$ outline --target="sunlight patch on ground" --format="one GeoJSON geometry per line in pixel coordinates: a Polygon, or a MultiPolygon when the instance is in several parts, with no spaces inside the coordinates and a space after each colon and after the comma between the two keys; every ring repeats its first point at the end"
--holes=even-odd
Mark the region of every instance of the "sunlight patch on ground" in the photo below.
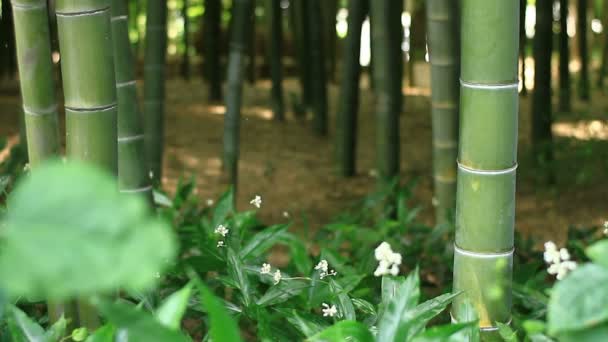
{"type": "Polygon", "coordinates": [[[599,120],[584,120],[572,123],[566,122],[554,123],[552,126],[552,130],[555,136],[574,138],[580,140],[608,140],[608,124],[599,120]]]}
{"type": "Polygon", "coordinates": [[[226,111],[226,106],[222,105],[210,105],[212,106],[207,106],[207,111],[212,114],[219,115],[224,115],[226,111]]]}

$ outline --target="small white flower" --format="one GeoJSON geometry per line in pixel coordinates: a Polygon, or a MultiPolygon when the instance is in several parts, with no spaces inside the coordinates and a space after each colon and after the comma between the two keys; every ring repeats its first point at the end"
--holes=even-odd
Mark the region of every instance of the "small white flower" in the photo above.
{"type": "Polygon", "coordinates": [[[570,261],[566,261],[559,264],[558,263],[558,268],[557,272],[556,277],[559,280],[563,279],[568,273],[576,269],[577,265],[576,262],[570,261]]]}
{"type": "Polygon", "coordinates": [[[224,244],[224,242],[225,241],[221,240],[217,242],[217,246],[218,248],[226,246],[224,244]]]}
{"type": "Polygon", "coordinates": [[[28,163],[27,162],[24,166],[23,171],[26,172],[30,170],[30,164],[28,163]]]}
{"type": "Polygon", "coordinates": [[[256,195],[255,198],[250,201],[250,204],[254,205],[255,207],[260,208],[262,203],[262,200],[260,196],[258,195],[256,195]]]}
{"type": "Polygon", "coordinates": [[[604,227],[603,234],[608,236],[608,221],[605,221],[604,223],[604,227]]]}
{"type": "Polygon", "coordinates": [[[229,229],[223,225],[220,224],[215,230],[215,233],[223,236],[224,237],[229,233],[229,229]]]}
{"type": "Polygon", "coordinates": [[[206,202],[207,206],[209,206],[209,207],[213,205],[214,204],[214,200],[212,199],[207,199],[206,202]]]}
{"type": "Polygon", "coordinates": [[[328,270],[328,264],[327,260],[323,259],[315,266],[314,270],[321,270],[321,272],[327,272],[328,270]]]}
{"type": "Polygon", "coordinates": [[[275,286],[277,284],[281,281],[282,277],[280,270],[276,270],[273,276],[275,286]]]}
{"type": "Polygon", "coordinates": [[[556,263],[560,261],[561,257],[560,251],[558,251],[556,245],[551,241],[549,241],[544,244],[545,250],[544,254],[543,254],[545,262],[550,263],[556,263]]]}
{"type": "Polygon", "coordinates": [[[264,263],[261,268],[260,271],[261,274],[271,274],[271,265],[266,263],[264,263]]]}
{"type": "Polygon", "coordinates": [[[149,178],[152,179],[154,178],[154,173],[151,169],[149,172],[149,178]]]}
{"type": "Polygon", "coordinates": [[[570,255],[567,249],[565,248],[561,248],[559,254],[560,252],[560,257],[562,261],[565,261],[570,259],[570,255]]]}
{"type": "Polygon", "coordinates": [[[577,267],[577,263],[573,261],[570,261],[571,256],[566,248],[562,248],[558,250],[556,245],[551,241],[545,242],[545,251],[543,256],[545,261],[549,264],[547,271],[550,275],[555,275],[557,280],[563,279],[566,275],[577,267]]]}
{"type": "Polygon", "coordinates": [[[334,317],[337,313],[338,312],[336,307],[335,305],[331,305],[331,306],[325,303],[322,303],[323,309],[322,308],[323,316],[324,317],[334,317]]]}
{"type": "Polygon", "coordinates": [[[290,216],[288,212],[287,211],[283,211],[282,215],[283,215],[284,218],[289,218],[290,216]]]}
{"type": "Polygon", "coordinates": [[[399,266],[402,262],[402,257],[400,253],[393,252],[390,245],[386,242],[382,242],[375,250],[375,257],[379,264],[377,268],[374,273],[375,276],[391,275],[396,276],[399,271],[399,266]]]}

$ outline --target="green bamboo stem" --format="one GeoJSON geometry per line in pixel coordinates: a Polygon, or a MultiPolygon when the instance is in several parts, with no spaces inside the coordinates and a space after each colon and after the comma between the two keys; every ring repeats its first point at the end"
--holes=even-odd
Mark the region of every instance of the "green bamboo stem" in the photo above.
{"type": "Polygon", "coordinates": [[[456,166],[458,137],[459,71],[459,58],[457,12],[456,4],[451,0],[427,0],[427,15],[428,41],[431,69],[431,108],[433,139],[433,161],[435,210],[437,223],[443,223],[451,221],[449,216],[455,207],[456,191],[456,178],[457,170],[456,166]]]}
{"type": "Polygon", "coordinates": [[[454,291],[464,291],[453,303],[452,314],[455,321],[461,321],[459,314],[465,301],[470,299],[479,314],[479,324],[484,336],[496,334],[497,322],[509,324],[511,305],[511,280],[514,245],[513,238],[515,203],[515,180],[517,141],[518,89],[519,1],[487,0],[461,0],[461,79],[459,152],[456,215],[456,227],[454,273],[454,291]]]}
{"type": "Polygon", "coordinates": [[[181,13],[183,21],[183,40],[184,48],[181,66],[180,67],[180,71],[181,75],[185,80],[189,80],[190,76],[190,59],[189,52],[190,48],[189,39],[189,33],[190,29],[189,29],[188,4],[188,0],[182,0],[183,2],[181,13]]]}
{"type": "Polygon", "coordinates": [[[338,173],[343,176],[348,177],[354,176],[356,169],[357,125],[359,106],[359,85],[361,71],[360,60],[360,48],[362,25],[369,10],[369,0],[350,0],[348,6],[348,30],[344,45],[343,64],[344,69],[341,81],[340,96],[340,106],[337,114],[336,123],[336,154],[338,173]]]}
{"type": "MultiPolygon", "coordinates": [[[[112,46],[110,16],[110,0],[88,0],[84,1],[58,0],[56,6],[59,42],[62,59],[62,74],[66,115],[67,154],[69,158],[84,160],[100,167],[114,174],[118,173],[117,158],[117,100],[114,71],[114,58],[112,46]]],[[[92,308],[81,301],[78,305],[79,325],[92,329],[99,325],[99,318],[92,308]]]]}
{"type": "Polygon", "coordinates": [[[60,146],[57,107],[54,87],[48,14],[46,0],[12,0],[17,56],[20,78],[20,83],[25,121],[27,146],[30,165],[34,167],[47,158],[58,155],[60,146]]]}
{"type": "Polygon", "coordinates": [[[164,141],[164,119],[165,85],[165,65],[167,36],[166,32],[167,10],[165,1],[151,1],[147,2],[145,48],[144,79],[144,130],[147,162],[149,171],[152,176],[153,184],[160,184],[162,180],[162,164],[164,141]]]}
{"type": "MultiPolygon", "coordinates": [[[[537,0],[536,5],[536,22],[534,44],[533,48],[535,63],[534,84],[535,84],[532,101],[532,142],[537,162],[541,163],[547,163],[553,161],[552,140],[552,133],[551,126],[552,122],[551,81],[551,64],[552,42],[553,35],[552,28],[552,7],[553,1],[549,0],[537,0]]],[[[549,176],[549,181],[553,181],[553,172],[548,168],[549,176]]]]}
{"type": "Polygon", "coordinates": [[[376,135],[377,161],[380,184],[386,184],[398,176],[400,167],[399,128],[399,120],[402,104],[402,85],[403,63],[402,53],[400,48],[402,39],[401,14],[403,10],[403,1],[383,0],[371,0],[370,4],[372,41],[375,41],[372,46],[374,87],[376,95],[376,135]]]}
{"type": "Polygon", "coordinates": [[[306,0],[308,14],[307,19],[310,20],[308,24],[309,34],[310,59],[309,61],[311,70],[312,98],[313,122],[313,132],[319,136],[326,136],[328,131],[327,114],[328,107],[327,92],[327,74],[325,66],[325,57],[322,20],[319,20],[318,16],[321,11],[321,7],[320,0],[306,0]]]}
{"type": "Polygon", "coordinates": [[[560,23],[559,46],[559,105],[560,111],[565,112],[571,111],[570,89],[569,54],[569,39],[567,31],[568,4],[568,0],[560,0],[560,23]]]}
{"type": "Polygon", "coordinates": [[[578,45],[581,65],[579,80],[579,96],[582,101],[590,101],[589,69],[589,60],[587,42],[587,10],[588,0],[578,0],[577,27],[577,31],[579,46],[578,45]]]}
{"type": "Polygon", "coordinates": [[[235,187],[235,192],[238,182],[238,161],[239,157],[240,125],[243,80],[244,76],[244,66],[245,56],[247,49],[247,42],[248,30],[251,23],[250,17],[252,14],[252,0],[234,0],[232,11],[232,36],[230,42],[230,47],[228,63],[227,88],[226,99],[226,113],[224,117],[223,154],[223,165],[225,173],[228,177],[229,182],[235,187]]]}
{"type": "Polygon", "coordinates": [[[125,193],[140,194],[150,201],[152,200],[152,190],[146,164],[143,125],[137,102],[137,93],[134,68],[134,59],[128,35],[128,26],[127,3],[122,0],[112,0],[111,15],[113,49],[115,58],[115,72],[118,108],[118,178],[120,191],[125,193]]]}
{"type": "Polygon", "coordinates": [[[204,61],[203,65],[204,75],[208,82],[209,86],[209,101],[216,102],[222,101],[222,84],[221,65],[219,44],[221,40],[221,20],[222,4],[221,0],[205,0],[205,11],[203,17],[203,32],[204,44],[203,49],[204,61]]]}
{"type": "Polygon", "coordinates": [[[283,33],[281,0],[268,0],[268,4],[270,15],[269,21],[270,29],[270,70],[272,82],[271,99],[274,118],[277,121],[283,121],[285,120],[282,84],[282,62],[281,58],[282,54],[282,45],[283,33]]]}
{"type": "Polygon", "coordinates": [[[520,41],[520,48],[521,68],[520,72],[522,85],[521,95],[526,96],[528,92],[526,86],[526,76],[525,72],[526,68],[526,53],[527,39],[525,27],[527,0],[520,0],[520,23],[519,27],[520,41]]]}

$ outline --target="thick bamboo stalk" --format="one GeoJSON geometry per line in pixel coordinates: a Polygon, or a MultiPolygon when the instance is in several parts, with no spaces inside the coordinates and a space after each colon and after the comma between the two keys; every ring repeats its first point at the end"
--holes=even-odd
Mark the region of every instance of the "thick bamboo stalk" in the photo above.
{"type": "Polygon", "coordinates": [[[213,102],[218,102],[222,100],[222,83],[221,66],[220,51],[221,31],[221,19],[222,5],[221,0],[205,0],[205,11],[203,17],[203,34],[204,44],[203,49],[204,61],[203,65],[204,73],[209,85],[209,100],[213,102]]]}
{"type": "Polygon", "coordinates": [[[348,32],[345,41],[343,59],[343,72],[341,81],[340,98],[339,97],[340,105],[337,115],[336,122],[336,153],[338,173],[343,176],[347,177],[354,176],[356,169],[357,125],[359,106],[359,83],[361,71],[360,60],[360,52],[362,24],[369,10],[369,0],[350,0],[348,6],[348,32]]]}
{"type": "Polygon", "coordinates": [[[371,0],[370,6],[373,46],[372,44],[374,88],[376,95],[376,140],[378,173],[381,184],[389,182],[398,176],[400,167],[399,128],[399,120],[402,104],[402,85],[403,61],[401,47],[402,37],[401,14],[403,10],[403,1],[383,0],[371,0]]]}
{"type": "Polygon", "coordinates": [[[272,82],[271,99],[274,118],[277,121],[285,121],[282,81],[282,62],[281,58],[282,54],[283,27],[282,22],[282,17],[281,0],[268,0],[268,6],[270,11],[270,17],[268,21],[270,25],[270,70],[272,82]]]}
{"type": "Polygon", "coordinates": [[[291,13],[292,22],[295,28],[294,32],[297,55],[298,71],[300,86],[301,90],[302,104],[308,108],[312,102],[312,76],[309,63],[311,59],[310,55],[309,40],[309,36],[310,32],[309,27],[309,14],[307,8],[306,0],[293,0],[293,5],[291,13]]]}
{"type": "Polygon", "coordinates": [[[310,54],[310,59],[309,61],[311,70],[312,96],[313,126],[313,132],[319,136],[326,136],[328,131],[328,124],[327,113],[328,109],[327,90],[327,72],[325,66],[325,57],[322,21],[318,17],[321,12],[321,7],[320,0],[306,0],[308,14],[307,18],[309,21],[308,27],[310,31],[308,36],[309,40],[310,54]]]}
{"type": "Polygon", "coordinates": [[[570,92],[570,82],[569,61],[570,57],[569,48],[569,39],[567,31],[568,4],[568,0],[560,0],[560,23],[559,46],[559,107],[561,112],[569,112],[571,109],[570,92]]]}
{"type": "Polygon", "coordinates": [[[579,80],[579,96],[581,100],[590,101],[589,67],[589,59],[587,43],[587,20],[588,0],[578,0],[577,25],[577,31],[579,46],[578,45],[581,65],[579,80]]]}
{"type": "MultiPolygon", "coordinates": [[[[532,141],[536,159],[538,163],[544,164],[553,160],[552,142],[552,133],[551,129],[552,119],[551,84],[551,64],[552,42],[553,35],[552,28],[552,0],[536,0],[536,22],[534,44],[533,48],[534,52],[535,65],[533,98],[532,105],[532,141]]],[[[553,179],[551,170],[549,168],[550,180],[553,179]]]]}
{"type": "Polygon", "coordinates": [[[29,162],[34,167],[47,158],[58,155],[60,143],[59,136],[59,128],[53,74],[49,26],[47,7],[45,0],[12,0],[17,56],[20,78],[20,83],[25,121],[29,162]]]}
{"type": "Polygon", "coordinates": [[[164,141],[164,119],[165,85],[165,67],[167,36],[166,28],[167,14],[167,7],[165,1],[151,1],[147,2],[146,23],[144,78],[144,128],[147,164],[154,184],[159,184],[162,180],[162,164],[164,141]]]}
{"type": "Polygon", "coordinates": [[[111,15],[113,49],[115,58],[115,72],[118,109],[118,175],[120,192],[139,194],[152,201],[152,189],[146,165],[143,125],[137,102],[137,93],[134,68],[134,60],[128,35],[128,26],[127,3],[122,0],[112,0],[111,15]]]}
{"type": "Polygon", "coordinates": [[[224,117],[223,154],[223,164],[224,170],[230,182],[236,189],[238,178],[238,168],[240,131],[240,121],[243,83],[244,75],[244,63],[247,46],[247,38],[249,26],[251,22],[250,17],[252,14],[252,0],[234,0],[232,11],[232,36],[230,42],[230,47],[228,65],[226,102],[226,113],[224,117]]]}
{"type": "Polygon", "coordinates": [[[433,166],[435,210],[437,223],[442,223],[450,221],[450,215],[455,207],[456,189],[458,130],[459,79],[459,61],[458,26],[457,21],[458,9],[454,0],[427,0],[427,9],[428,44],[431,68],[431,87],[432,91],[431,104],[431,109],[433,137],[433,166]]]}
{"type": "MultiPolygon", "coordinates": [[[[115,85],[114,62],[111,33],[110,14],[110,0],[89,0],[85,1],[57,0],[56,8],[59,42],[61,54],[63,88],[65,96],[67,157],[86,161],[96,165],[112,173],[117,175],[117,98],[115,85]]],[[[92,329],[99,325],[99,319],[94,310],[82,301],[78,305],[79,325],[92,329]]]]}
{"type": "Polygon", "coordinates": [[[514,249],[513,237],[515,202],[515,184],[517,140],[518,90],[519,1],[489,0],[461,0],[461,86],[459,152],[456,215],[456,228],[454,272],[454,291],[464,291],[453,303],[452,314],[455,321],[461,320],[459,313],[465,301],[470,300],[479,313],[479,324],[484,336],[495,334],[497,330],[497,322],[510,323],[512,262],[514,249]]]}

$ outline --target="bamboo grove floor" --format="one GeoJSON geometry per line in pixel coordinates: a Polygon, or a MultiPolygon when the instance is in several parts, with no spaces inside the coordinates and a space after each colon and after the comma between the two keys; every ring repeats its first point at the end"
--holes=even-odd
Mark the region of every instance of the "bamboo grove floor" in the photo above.
{"type": "MultiPolygon", "coordinates": [[[[250,199],[257,194],[262,195],[261,219],[268,223],[286,222],[285,212],[295,219],[294,230],[303,229],[305,220],[313,228],[330,221],[332,217],[374,188],[374,103],[372,92],[363,84],[359,122],[358,175],[348,180],[335,176],[333,160],[333,124],[328,138],[314,137],[309,122],[295,119],[292,114],[292,94],[299,91],[298,83],[290,78],[285,83],[285,95],[288,121],[284,123],[273,122],[269,105],[270,83],[264,79],[253,86],[245,84],[241,133],[241,149],[239,191],[237,202],[239,209],[248,209],[250,199]]],[[[563,242],[568,225],[581,226],[600,225],[608,218],[608,99],[604,94],[594,91],[592,104],[581,103],[573,94],[574,110],[570,113],[557,113],[554,128],[555,138],[557,186],[547,186],[538,180],[538,168],[534,168],[530,152],[530,96],[520,98],[519,162],[517,192],[516,230],[563,242]]],[[[221,157],[224,105],[206,103],[206,86],[198,79],[190,81],[172,79],[167,82],[166,145],[163,184],[168,189],[174,189],[180,176],[196,176],[198,195],[204,200],[217,197],[227,187],[221,176],[221,157]]],[[[431,134],[428,89],[405,88],[404,109],[401,120],[401,167],[403,181],[418,180],[412,204],[424,206],[419,219],[428,224],[432,224],[431,134]]],[[[17,116],[20,101],[17,91],[3,87],[0,91],[0,110],[3,114],[0,135],[14,136],[18,133],[17,116]]],[[[338,103],[338,86],[330,85],[330,112],[332,125],[338,103]]]]}

